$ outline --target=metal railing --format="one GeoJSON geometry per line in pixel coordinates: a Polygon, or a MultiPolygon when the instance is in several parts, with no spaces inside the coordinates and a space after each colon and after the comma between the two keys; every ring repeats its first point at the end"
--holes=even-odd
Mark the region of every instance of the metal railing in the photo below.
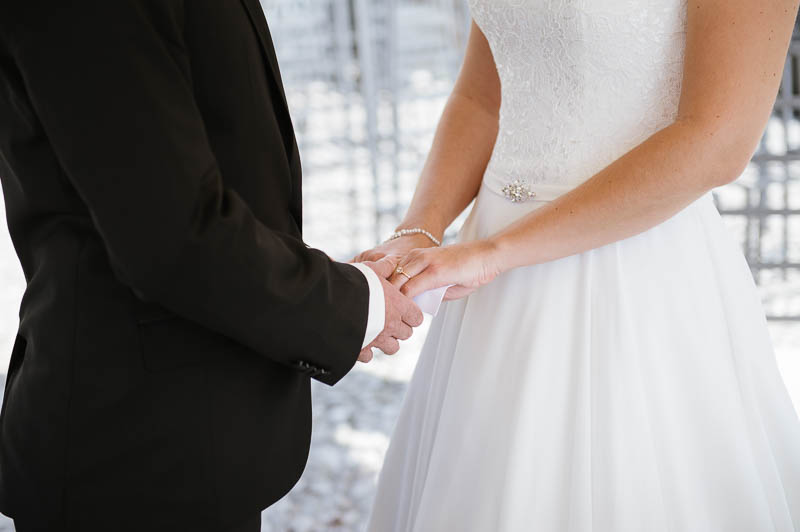
{"type": "Polygon", "coordinates": [[[466,6],[459,0],[434,0],[422,2],[391,0],[262,0],[272,31],[303,158],[307,237],[313,243],[318,243],[340,258],[373,245],[394,228],[413,191],[419,169],[430,144],[432,133],[459,66],[469,21],[466,6]]]}
{"type": "Polygon", "coordinates": [[[746,257],[756,281],[762,288],[762,295],[770,319],[800,320],[800,32],[797,28],[786,61],[780,88],[771,118],[756,152],[744,174],[734,183],[715,191],[715,198],[718,209],[732,230],[738,233],[746,257]]]}

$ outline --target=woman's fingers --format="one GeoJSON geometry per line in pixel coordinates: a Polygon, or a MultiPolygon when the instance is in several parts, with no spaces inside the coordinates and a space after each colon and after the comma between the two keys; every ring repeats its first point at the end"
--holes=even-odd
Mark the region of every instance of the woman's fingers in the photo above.
{"type": "Polygon", "coordinates": [[[422,293],[448,284],[440,274],[440,270],[433,265],[428,265],[426,269],[405,283],[401,288],[401,292],[408,297],[412,298],[422,293]]]}
{"type": "Polygon", "coordinates": [[[467,287],[459,285],[456,285],[449,288],[446,292],[444,298],[445,301],[448,301],[460,299],[469,295],[476,291],[476,288],[472,287],[467,287]]]}
{"type": "Polygon", "coordinates": [[[396,270],[389,279],[389,282],[399,289],[400,289],[415,276],[425,270],[427,257],[421,250],[412,250],[409,254],[398,260],[396,270]]]}
{"type": "MultiPolygon", "coordinates": [[[[398,273],[397,268],[389,281],[395,286],[404,294],[411,298],[425,290],[414,289],[412,293],[409,287],[424,286],[428,286],[430,282],[431,273],[439,269],[436,265],[437,257],[441,257],[441,250],[423,250],[419,249],[411,252],[404,258],[399,261],[398,268],[402,268],[402,273],[398,273]]],[[[430,288],[436,288],[435,285],[430,288]]]]}
{"type": "Polygon", "coordinates": [[[447,256],[444,252],[444,247],[436,250],[414,250],[404,259],[400,261],[399,265],[405,275],[396,272],[389,281],[405,295],[412,298],[428,290],[440,287],[449,284],[446,269],[441,262],[447,256]]]}

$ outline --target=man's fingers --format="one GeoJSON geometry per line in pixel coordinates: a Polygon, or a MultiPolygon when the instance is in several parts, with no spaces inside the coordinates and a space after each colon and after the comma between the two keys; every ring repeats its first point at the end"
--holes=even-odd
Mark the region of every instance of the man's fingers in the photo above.
{"type": "Polygon", "coordinates": [[[375,346],[388,355],[394,354],[398,352],[400,347],[399,342],[397,339],[386,334],[382,334],[375,343],[375,346]]]}
{"type": "Polygon", "coordinates": [[[400,340],[406,340],[410,338],[413,334],[413,328],[405,322],[401,322],[395,329],[391,335],[400,340]]]}
{"type": "Polygon", "coordinates": [[[417,327],[423,323],[424,317],[422,312],[418,306],[410,299],[406,299],[407,303],[402,313],[402,321],[412,327],[417,327]]]}
{"type": "Polygon", "coordinates": [[[362,362],[363,363],[367,363],[371,361],[373,357],[373,355],[372,348],[368,346],[361,351],[358,357],[358,361],[362,362]]]}
{"type": "Polygon", "coordinates": [[[387,348],[383,350],[387,355],[391,355],[395,354],[399,351],[400,347],[399,341],[395,338],[390,338],[387,342],[387,348]]]}

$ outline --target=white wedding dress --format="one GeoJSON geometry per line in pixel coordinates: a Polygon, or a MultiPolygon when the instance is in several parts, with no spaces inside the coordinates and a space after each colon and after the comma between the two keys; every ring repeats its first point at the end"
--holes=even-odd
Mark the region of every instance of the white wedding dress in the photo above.
{"type": "MultiPolygon", "coordinates": [[[[667,221],[636,236],[567,258],[509,271],[465,299],[446,303],[432,324],[387,453],[368,529],[373,532],[725,532],[800,531],[800,422],[779,373],[760,300],[739,245],[726,230],[709,192],[667,221]]],[[[503,86],[499,136],[475,204],[458,237],[462,241],[484,238],[588,178],[674,120],[679,99],[687,7],[686,0],[471,0],[472,16],[488,38],[503,86]]]]}

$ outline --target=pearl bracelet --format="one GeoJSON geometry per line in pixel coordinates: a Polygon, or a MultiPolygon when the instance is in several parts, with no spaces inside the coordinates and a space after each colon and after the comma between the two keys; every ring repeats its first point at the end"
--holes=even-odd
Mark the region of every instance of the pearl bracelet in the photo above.
{"type": "Polygon", "coordinates": [[[425,236],[438,246],[442,245],[440,240],[435,237],[428,231],[424,229],[420,228],[412,228],[408,229],[402,229],[393,233],[386,241],[387,242],[404,236],[416,234],[421,234],[425,236]]]}

